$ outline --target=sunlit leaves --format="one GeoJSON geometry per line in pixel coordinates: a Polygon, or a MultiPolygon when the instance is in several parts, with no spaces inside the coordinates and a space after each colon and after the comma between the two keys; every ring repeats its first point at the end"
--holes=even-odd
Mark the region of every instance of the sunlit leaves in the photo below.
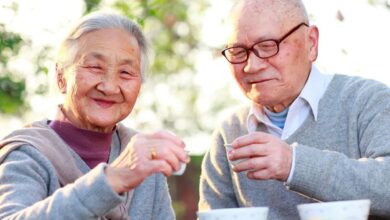
{"type": "Polygon", "coordinates": [[[4,66],[7,62],[9,58],[17,54],[18,54],[19,51],[23,43],[23,41],[20,35],[11,32],[7,32],[3,24],[0,24],[0,63],[4,66]]]}
{"type": "MultiPolygon", "coordinates": [[[[142,26],[150,41],[154,54],[152,65],[150,69],[152,74],[175,74],[185,69],[192,69],[194,64],[193,59],[189,54],[196,48],[197,42],[197,31],[199,28],[188,18],[188,14],[191,2],[179,0],[142,0],[132,1],[130,5],[129,1],[119,0],[115,2],[114,6],[124,14],[136,21],[142,26]]],[[[199,5],[202,1],[198,1],[199,5]]]]}
{"type": "Polygon", "coordinates": [[[96,9],[100,4],[102,0],[84,0],[85,4],[85,13],[88,13],[96,9]]]}
{"type": "Polygon", "coordinates": [[[386,7],[388,9],[390,9],[390,0],[368,0],[368,3],[371,5],[382,5],[386,7]]]}
{"type": "Polygon", "coordinates": [[[21,110],[25,108],[24,94],[25,92],[25,83],[23,80],[19,80],[12,77],[13,74],[9,73],[7,64],[10,58],[18,54],[21,48],[25,43],[21,37],[21,36],[15,33],[9,32],[6,30],[4,25],[0,23],[0,113],[7,114],[14,114],[21,113],[21,110]]]}
{"type": "Polygon", "coordinates": [[[24,108],[25,108],[24,94],[25,90],[25,82],[22,80],[17,80],[13,79],[8,75],[6,76],[1,76],[0,79],[0,113],[7,114],[18,114],[22,113],[24,108]]]}

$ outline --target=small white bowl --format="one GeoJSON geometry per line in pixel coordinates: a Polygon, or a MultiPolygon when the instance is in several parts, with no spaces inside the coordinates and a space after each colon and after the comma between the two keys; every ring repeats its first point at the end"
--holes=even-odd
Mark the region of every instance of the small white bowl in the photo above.
{"type": "Polygon", "coordinates": [[[348,200],[350,201],[345,201],[325,202],[315,203],[301,204],[297,206],[301,220],[341,220],[339,219],[346,220],[367,220],[368,218],[370,207],[370,200],[348,200]]]}
{"type": "Polygon", "coordinates": [[[267,220],[268,212],[268,207],[245,207],[241,208],[233,208],[215,209],[204,211],[198,211],[197,214],[199,220],[267,220]]]}

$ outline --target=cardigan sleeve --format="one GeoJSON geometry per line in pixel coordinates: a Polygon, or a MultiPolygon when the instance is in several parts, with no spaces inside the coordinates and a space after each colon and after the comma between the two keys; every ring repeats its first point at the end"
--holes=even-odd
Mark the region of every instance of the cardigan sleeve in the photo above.
{"type": "Polygon", "coordinates": [[[5,160],[0,165],[0,206],[0,219],[96,219],[124,201],[124,198],[114,192],[109,185],[104,173],[105,164],[100,164],[89,172],[72,183],[60,189],[56,174],[54,169],[48,160],[37,150],[29,146],[23,146],[18,149],[10,153],[5,160]]]}
{"type": "Polygon", "coordinates": [[[212,139],[212,143],[208,151],[205,155],[203,159],[202,166],[202,171],[200,179],[200,190],[199,211],[212,209],[223,208],[231,208],[239,206],[235,195],[229,166],[229,162],[227,160],[225,147],[223,145],[222,137],[220,133],[216,130],[213,134],[212,139]]]}
{"type": "MultiPolygon", "coordinates": [[[[354,96],[353,100],[345,101],[344,104],[351,103],[348,111],[345,111],[344,115],[348,115],[348,120],[339,122],[347,125],[346,134],[344,138],[344,144],[329,150],[319,149],[301,144],[296,149],[296,165],[292,180],[289,187],[293,190],[318,200],[325,201],[350,200],[357,199],[371,199],[371,205],[370,215],[377,216],[390,216],[390,188],[387,186],[390,180],[390,91],[387,87],[372,83],[368,83],[353,91],[354,96]]],[[[329,133],[328,138],[336,137],[337,127],[332,130],[324,131],[329,133]]]]}
{"type": "Polygon", "coordinates": [[[160,174],[155,175],[156,179],[156,190],[154,204],[153,212],[152,217],[151,219],[160,220],[175,219],[175,214],[172,205],[171,197],[170,196],[167,181],[165,176],[160,173],[160,174]]]}

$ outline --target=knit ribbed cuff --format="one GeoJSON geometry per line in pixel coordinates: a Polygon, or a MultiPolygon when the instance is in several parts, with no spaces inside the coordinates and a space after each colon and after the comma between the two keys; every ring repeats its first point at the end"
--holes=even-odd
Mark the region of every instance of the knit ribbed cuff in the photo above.
{"type": "Polygon", "coordinates": [[[97,216],[102,216],[115,207],[120,204],[125,200],[125,196],[121,196],[113,190],[113,189],[109,184],[106,176],[104,170],[108,164],[101,163],[85,175],[77,180],[75,183],[75,190],[77,195],[79,199],[85,207],[97,216]]]}

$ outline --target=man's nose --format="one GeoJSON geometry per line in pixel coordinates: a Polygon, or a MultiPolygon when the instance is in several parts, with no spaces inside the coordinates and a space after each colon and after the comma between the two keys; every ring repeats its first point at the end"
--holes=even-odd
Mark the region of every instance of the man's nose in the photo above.
{"type": "Polygon", "coordinates": [[[106,95],[109,95],[116,94],[120,92],[119,81],[120,80],[118,76],[119,75],[116,75],[114,70],[107,70],[107,71],[102,77],[100,82],[97,87],[97,89],[106,95]]]}
{"type": "Polygon", "coordinates": [[[246,64],[244,68],[244,72],[247,73],[255,73],[267,67],[268,63],[265,59],[257,57],[253,51],[250,51],[248,55],[248,60],[247,58],[246,64]]]}

